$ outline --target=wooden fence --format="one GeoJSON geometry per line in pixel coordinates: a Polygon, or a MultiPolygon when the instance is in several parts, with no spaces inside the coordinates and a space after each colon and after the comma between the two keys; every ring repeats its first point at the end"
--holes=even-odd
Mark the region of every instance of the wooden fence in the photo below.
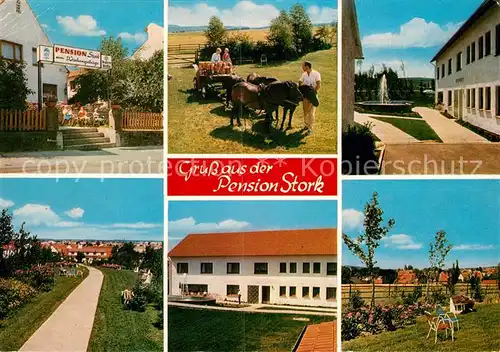
{"type": "Polygon", "coordinates": [[[123,114],[122,129],[127,130],[147,130],[158,131],[163,130],[163,114],[159,113],[139,112],[125,111],[123,114]]]}
{"type": "Polygon", "coordinates": [[[10,110],[0,109],[0,131],[45,131],[47,127],[47,113],[46,109],[42,109],[41,111],[35,110],[24,111],[20,110],[10,110]]]}
{"type": "MultiPolygon", "coordinates": [[[[401,297],[402,293],[405,292],[405,294],[411,293],[418,285],[412,284],[375,284],[375,301],[384,301],[392,298],[401,297]]],[[[346,303],[355,291],[359,291],[360,295],[365,301],[369,301],[371,299],[372,291],[372,284],[342,284],[342,302],[346,303]]],[[[458,283],[455,287],[455,295],[464,295],[468,296],[471,295],[471,291],[470,284],[466,283],[458,283]]],[[[481,285],[481,289],[485,295],[490,294],[500,294],[500,291],[496,285],[481,285]]],[[[429,292],[442,290],[442,292],[448,294],[448,289],[445,285],[437,284],[433,284],[429,286],[429,292]]],[[[419,285],[422,288],[422,293],[425,294],[426,290],[426,284],[419,285]]]]}
{"type": "Polygon", "coordinates": [[[172,45],[168,44],[167,53],[168,65],[172,66],[181,65],[191,65],[197,61],[199,52],[206,44],[180,44],[172,45]]]}

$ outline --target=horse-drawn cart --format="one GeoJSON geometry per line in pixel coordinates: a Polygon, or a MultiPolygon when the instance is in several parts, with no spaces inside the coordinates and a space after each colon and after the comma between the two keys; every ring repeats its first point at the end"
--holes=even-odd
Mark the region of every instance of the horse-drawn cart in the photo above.
{"type": "Polygon", "coordinates": [[[208,92],[218,92],[225,88],[224,83],[227,79],[227,77],[232,75],[232,69],[230,66],[222,64],[223,65],[218,65],[211,62],[199,62],[199,65],[192,65],[195,69],[196,73],[193,79],[193,88],[195,93],[200,95],[203,99],[207,98],[208,92]]]}

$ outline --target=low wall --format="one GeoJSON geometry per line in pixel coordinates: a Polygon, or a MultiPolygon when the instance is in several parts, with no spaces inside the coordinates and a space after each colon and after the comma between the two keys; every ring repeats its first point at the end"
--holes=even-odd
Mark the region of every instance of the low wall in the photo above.
{"type": "Polygon", "coordinates": [[[120,139],[120,146],[159,146],[163,145],[163,131],[131,131],[123,130],[118,132],[120,139]]]}
{"type": "Polygon", "coordinates": [[[0,132],[0,152],[34,151],[47,150],[56,150],[57,148],[56,142],[57,132],[53,131],[49,132],[44,131],[42,132],[26,131],[28,132],[0,132]]]}

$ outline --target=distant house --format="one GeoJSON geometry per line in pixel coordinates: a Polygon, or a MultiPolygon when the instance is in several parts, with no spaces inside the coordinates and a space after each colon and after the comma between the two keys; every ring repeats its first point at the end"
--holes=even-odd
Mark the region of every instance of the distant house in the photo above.
{"type": "Polygon", "coordinates": [[[51,248],[53,252],[61,254],[64,258],[75,260],[79,252],[83,253],[85,257],[84,261],[88,263],[92,263],[93,261],[98,259],[100,260],[107,259],[111,258],[112,252],[112,246],[85,246],[58,244],[52,244],[51,248]]]}
{"type": "Polygon", "coordinates": [[[303,230],[283,230],[225,233],[191,234],[186,237],[169,252],[171,291],[172,295],[180,295],[184,293],[206,293],[220,300],[237,300],[238,291],[242,293],[242,301],[250,303],[262,303],[336,307],[337,263],[336,229],[307,229],[303,230]]]}
{"type": "Polygon", "coordinates": [[[487,268],[483,268],[482,274],[483,272],[484,276],[488,276],[495,275],[497,273],[497,269],[494,267],[491,267],[487,268]]]}
{"type": "Polygon", "coordinates": [[[484,280],[480,283],[483,285],[492,285],[496,286],[498,285],[498,281],[493,279],[488,279],[490,280],[484,280]]]}
{"type": "Polygon", "coordinates": [[[355,89],[355,59],[363,59],[363,54],[358,24],[355,0],[342,0],[342,26],[341,30],[342,42],[342,71],[342,97],[341,101],[342,107],[342,127],[344,131],[350,125],[354,124],[355,89]]]}
{"type": "Polygon", "coordinates": [[[440,273],[439,276],[438,282],[444,284],[448,283],[449,276],[448,273],[443,271],[443,272],[440,273]]]}
{"type": "MultiPolygon", "coordinates": [[[[28,101],[35,103],[38,101],[38,82],[37,49],[39,45],[53,45],[26,0],[5,0],[0,2],[0,57],[11,61],[27,63],[25,69],[28,88],[33,92],[28,97],[28,101]]],[[[42,70],[42,92],[43,96],[53,95],[57,97],[59,101],[64,101],[67,99],[66,88],[66,79],[68,70],[63,66],[44,64],[42,70]]]]}
{"type": "Polygon", "coordinates": [[[398,270],[397,275],[396,283],[399,284],[414,284],[418,283],[418,279],[414,271],[412,270],[398,270]]]}
{"type": "Polygon", "coordinates": [[[435,99],[437,103],[442,103],[447,111],[456,118],[496,134],[500,134],[500,6],[498,0],[484,0],[478,8],[431,60],[435,63],[436,93],[435,99]]]}
{"type": "Polygon", "coordinates": [[[137,60],[146,60],[152,57],[154,53],[158,51],[163,50],[164,46],[164,28],[154,23],[150,23],[147,27],[145,31],[147,34],[147,39],[132,55],[132,59],[137,60]]]}

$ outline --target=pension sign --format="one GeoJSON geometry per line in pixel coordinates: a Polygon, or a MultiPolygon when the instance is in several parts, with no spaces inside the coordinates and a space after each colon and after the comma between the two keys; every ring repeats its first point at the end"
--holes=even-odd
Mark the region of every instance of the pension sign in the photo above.
{"type": "Polygon", "coordinates": [[[101,68],[101,53],[98,51],[82,49],[70,47],[59,45],[54,45],[54,64],[59,64],[82,67],[89,68],[101,68]]]}

